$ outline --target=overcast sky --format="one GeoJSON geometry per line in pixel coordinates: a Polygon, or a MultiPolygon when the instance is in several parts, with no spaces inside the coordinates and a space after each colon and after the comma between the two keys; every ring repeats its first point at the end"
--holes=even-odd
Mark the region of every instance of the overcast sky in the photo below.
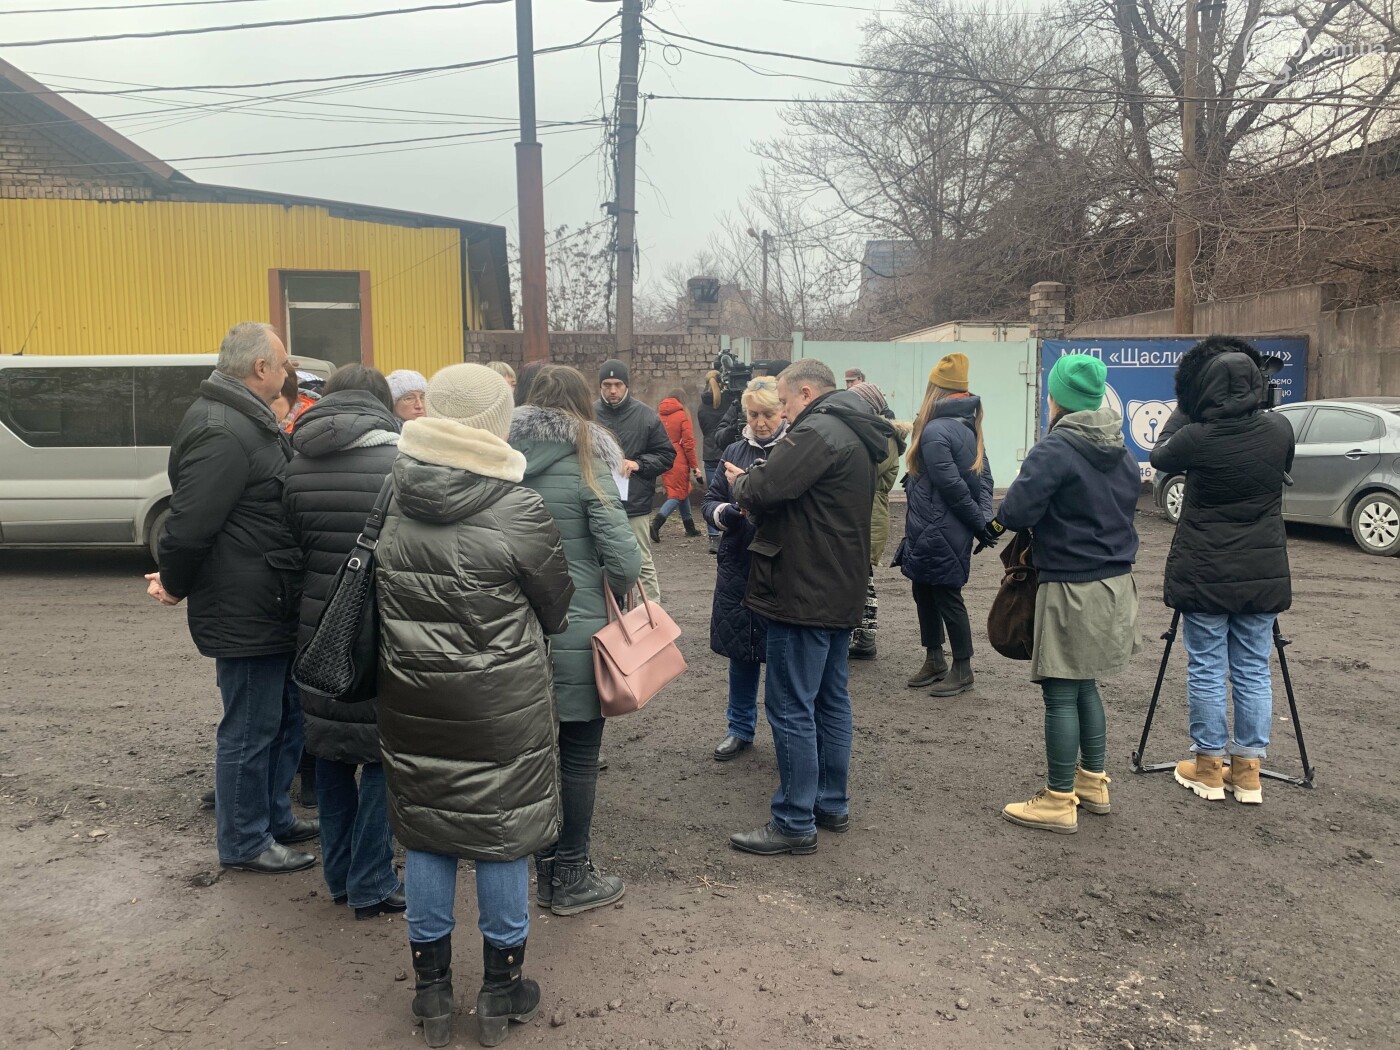
{"type": "MultiPolygon", "coordinates": [[[[515,65],[509,64],[311,96],[316,99],[257,106],[278,114],[173,108],[178,105],[245,105],[244,99],[205,93],[122,99],[71,94],[73,101],[197,180],[383,205],[478,220],[515,227],[514,123],[517,112],[515,65]],[[493,132],[501,140],[442,145],[378,147],[380,154],[307,159],[179,160],[187,157],[471,132],[493,132]],[[381,112],[345,108],[347,104],[408,110],[381,112]]],[[[428,66],[508,55],[515,51],[513,4],[409,14],[357,21],[153,39],[15,47],[0,43],[0,56],[54,87],[238,83],[428,66]]],[[[658,101],[647,104],[639,151],[638,230],[643,282],[704,247],[719,214],[736,206],[759,172],[750,144],[782,133],[779,106],[765,103],[658,101]]],[[[842,59],[857,57],[862,25],[890,0],[656,0],[646,15],[667,29],[720,42],[842,59]]],[[[114,5],[120,0],[3,0],[0,4],[0,42],[251,22],[417,6],[444,0],[247,0],[184,8],[126,9],[81,13],[9,14],[16,9],[114,5]]],[[[734,62],[677,50],[647,26],[642,93],[790,97],[824,91],[811,83],[756,74],[734,62]]],[[[581,226],[600,218],[607,162],[599,126],[544,132],[547,225],[581,226]]],[[[616,42],[536,59],[539,121],[588,121],[611,109],[619,65],[616,42]]],[[[543,48],[583,39],[621,6],[605,0],[535,0],[536,47],[543,48]]],[[[758,67],[844,79],[842,71],[741,55],[758,67]]],[[[314,85],[254,89],[259,94],[306,90],[314,85]]],[[[597,36],[617,35],[616,19],[597,36]]]]}

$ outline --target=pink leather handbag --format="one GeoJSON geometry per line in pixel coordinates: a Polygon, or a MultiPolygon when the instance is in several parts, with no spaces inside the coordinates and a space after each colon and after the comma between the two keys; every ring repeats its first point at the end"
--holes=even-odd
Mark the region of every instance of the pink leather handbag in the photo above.
{"type": "Polygon", "coordinates": [[[682,632],[672,618],[658,605],[649,601],[639,584],[636,591],[641,601],[625,612],[621,611],[605,577],[603,587],[608,609],[609,623],[593,635],[592,644],[595,679],[603,716],[614,717],[639,710],[667,685],[685,672],[688,666],[676,643],[682,632]]]}

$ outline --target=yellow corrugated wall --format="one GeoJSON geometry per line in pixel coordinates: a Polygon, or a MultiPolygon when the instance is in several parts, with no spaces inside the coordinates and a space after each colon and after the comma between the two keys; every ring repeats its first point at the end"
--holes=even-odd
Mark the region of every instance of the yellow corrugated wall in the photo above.
{"type": "Polygon", "coordinates": [[[0,353],[15,353],[27,342],[26,353],[47,354],[214,352],[227,328],[240,320],[271,320],[268,270],[369,270],[374,362],[379,369],[411,368],[426,373],[462,360],[463,329],[478,327],[473,295],[468,302],[469,317],[464,319],[458,229],[404,227],[334,217],[321,207],[241,204],[0,199],[0,353]]]}

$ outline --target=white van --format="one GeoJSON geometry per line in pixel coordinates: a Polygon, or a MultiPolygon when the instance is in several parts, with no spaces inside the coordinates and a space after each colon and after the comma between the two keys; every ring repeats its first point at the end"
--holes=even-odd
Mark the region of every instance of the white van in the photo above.
{"type": "MultiPolygon", "coordinates": [[[[154,557],[166,517],[171,492],[167,472],[169,447],[180,421],[214,368],[216,354],[91,356],[0,356],[0,547],[146,546],[154,557]]],[[[297,367],[327,377],[334,367],[328,362],[300,358],[297,367]]]]}

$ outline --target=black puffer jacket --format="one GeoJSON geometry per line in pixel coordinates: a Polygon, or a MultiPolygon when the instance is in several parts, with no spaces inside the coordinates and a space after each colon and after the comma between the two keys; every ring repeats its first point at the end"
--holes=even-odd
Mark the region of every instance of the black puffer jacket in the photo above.
{"type": "MultiPolygon", "coordinates": [[[[705,521],[721,529],[710,629],[710,644],[712,651],[727,658],[750,662],[765,661],[767,628],[765,618],[744,606],[744,600],[751,559],[748,548],[757,531],[751,519],[744,516],[734,502],[727,474],[720,468],[710,481],[703,503],[705,521]]],[[[721,451],[721,460],[746,469],[765,460],[771,447],[785,432],[785,426],[766,444],[760,444],[746,427],[744,438],[721,451]]]]}
{"type": "MultiPolygon", "coordinates": [[[[301,604],[298,647],[306,645],[319,622],[333,580],[351,549],[397,456],[399,421],[374,395],[366,391],[348,390],[327,394],[298,417],[291,442],[297,454],[288,468],[284,497],[290,518],[306,557],[306,578],[301,604]]],[[[306,748],[312,755],[353,765],[381,761],[374,698],[348,704],[302,690],[306,748]]]]}
{"type": "Polygon", "coordinates": [[[552,687],[552,664],[544,637],[564,631],[574,589],[558,530],[539,495],[521,484],[526,459],[496,436],[446,419],[426,417],[405,423],[393,472],[396,493],[377,549],[376,581],[381,621],[378,713],[391,826],[404,847],[475,860],[508,861],[539,851],[557,838],[560,816],[557,762],[557,716],[552,687]]]}
{"type": "Polygon", "coordinates": [[[696,414],[703,441],[702,458],[704,462],[714,462],[721,459],[725,445],[718,444],[716,440],[717,431],[731,402],[739,396],[737,392],[722,391],[719,405],[713,404],[713,396],[708,388],[702,392],[700,404],[696,414]]]}
{"type": "Polygon", "coordinates": [[[171,514],[158,552],[162,586],[175,598],[188,598],[188,627],[198,650],[207,657],[242,657],[291,653],[295,648],[303,556],[291,530],[283,503],[283,479],[293,450],[268,409],[240,382],[216,374],[201,384],[200,394],[185,415],[171,444],[168,473],[172,489],[171,514]]]}
{"type": "Polygon", "coordinates": [[[800,414],[786,434],[772,446],[768,459],[737,478],[733,486],[734,501],[752,514],[758,531],[748,548],[752,556],[745,600],[747,608],[780,623],[841,631],[858,625],[863,615],[870,560],[870,523],[880,462],[887,456],[894,429],[857,395],[844,390],[819,396],[800,414]]]}
{"type": "Polygon", "coordinates": [[[676,451],[657,412],[628,395],[618,406],[612,406],[601,398],[594,404],[598,422],[615,436],[625,458],[636,462],[639,466],[629,479],[628,496],[622,507],[629,518],[650,514],[654,503],[656,480],[674,465],[676,451]]]}
{"type": "Polygon", "coordinates": [[[1155,469],[1170,473],[1186,471],[1184,502],[1164,574],[1164,602],[1183,613],[1279,613],[1291,606],[1291,579],[1281,507],[1286,472],[1291,470],[1295,444],[1293,429],[1283,417],[1261,410],[1267,382],[1251,357],[1239,352],[1216,354],[1192,350],[1182,358],[1177,375],[1179,409],[1192,420],[1155,447],[1150,460],[1155,469]]]}

